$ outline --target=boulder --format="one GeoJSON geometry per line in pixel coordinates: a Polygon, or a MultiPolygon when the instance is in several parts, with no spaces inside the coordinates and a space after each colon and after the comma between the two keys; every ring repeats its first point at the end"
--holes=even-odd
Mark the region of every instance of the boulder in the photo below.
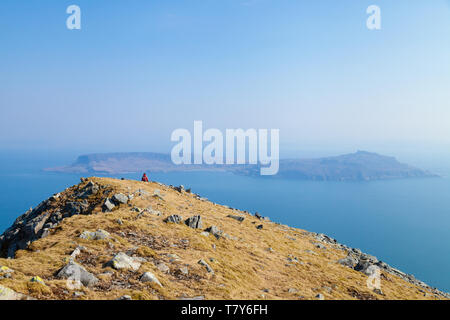
{"type": "Polygon", "coordinates": [[[187,267],[179,267],[181,268],[177,269],[176,273],[181,274],[187,276],[189,273],[189,271],[187,267]]]}
{"type": "Polygon", "coordinates": [[[155,210],[150,206],[148,207],[145,209],[144,208],[144,212],[147,212],[153,215],[157,216],[161,216],[163,214],[159,211],[155,210]]]}
{"type": "Polygon", "coordinates": [[[205,230],[205,231],[210,233],[216,237],[218,239],[220,239],[223,233],[223,231],[219,230],[216,226],[212,226],[206,229],[205,230]]]}
{"type": "Polygon", "coordinates": [[[370,276],[376,273],[379,268],[369,260],[365,260],[361,259],[354,268],[354,270],[359,271],[369,276],[370,276]]]}
{"type": "Polygon", "coordinates": [[[86,231],[84,231],[80,236],[80,238],[88,240],[104,240],[110,238],[110,234],[107,231],[100,229],[94,232],[86,231]]]}
{"type": "Polygon", "coordinates": [[[190,227],[191,228],[197,229],[202,228],[202,219],[200,215],[196,215],[189,218],[185,221],[186,225],[190,227]]]}
{"type": "Polygon", "coordinates": [[[149,282],[154,283],[162,287],[162,284],[160,282],[153,273],[150,272],[146,272],[141,276],[140,281],[143,282],[149,282]]]}
{"type": "Polygon", "coordinates": [[[208,273],[214,274],[214,272],[212,268],[202,259],[198,261],[198,265],[199,264],[205,267],[208,273]]]}
{"type": "Polygon", "coordinates": [[[226,216],[233,219],[234,219],[240,222],[244,221],[245,218],[241,216],[231,215],[226,216]]]}
{"type": "Polygon", "coordinates": [[[71,280],[80,281],[83,285],[87,287],[92,286],[98,283],[98,279],[91,273],[86,270],[85,268],[71,260],[67,265],[62,268],[57,274],[57,277],[61,279],[66,279],[70,278],[71,280]]]}
{"type": "Polygon", "coordinates": [[[322,295],[324,294],[318,294],[314,297],[318,300],[325,300],[324,296],[322,295]]]}
{"type": "Polygon", "coordinates": [[[182,221],[182,217],[178,215],[171,215],[165,219],[164,222],[169,223],[174,223],[178,224],[182,221]]]}
{"type": "Polygon", "coordinates": [[[164,263],[163,262],[160,262],[155,264],[155,265],[157,268],[157,269],[164,273],[168,273],[170,272],[170,268],[164,263]]]}
{"type": "Polygon", "coordinates": [[[124,269],[131,269],[135,271],[137,271],[140,267],[141,265],[142,264],[131,257],[122,252],[120,252],[111,260],[109,264],[115,269],[117,270],[124,269]]]}
{"type": "Polygon", "coordinates": [[[7,274],[14,273],[14,270],[9,268],[10,267],[4,266],[0,266],[0,274],[7,274]]]}
{"type": "Polygon", "coordinates": [[[108,198],[107,198],[104,203],[102,207],[103,209],[103,211],[107,212],[111,212],[115,207],[114,203],[108,198]]]}
{"type": "Polygon", "coordinates": [[[118,193],[113,195],[112,200],[116,205],[125,204],[127,204],[129,200],[129,198],[125,195],[121,193],[118,193]]]}

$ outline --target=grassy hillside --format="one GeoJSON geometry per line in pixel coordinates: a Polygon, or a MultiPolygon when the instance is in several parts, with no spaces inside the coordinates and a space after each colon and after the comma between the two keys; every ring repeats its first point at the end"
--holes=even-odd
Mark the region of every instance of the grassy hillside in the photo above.
{"type": "MultiPolygon", "coordinates": [[[[445,298],[439,292],[408,282],[393,274],[383,271],[381,277],[381,292],[375,292],[366,286],[367,275],[337,262],[349,254],[342,245],[319,239],[316,234],[272,222],[241,211],[218,205],[180,188],[174,188],[160,184],[104,178],[90,178],[48,200],[42,215],[63,215],[58,222],[49,224],[40,238],[27,244],[26,248],[15,252],[15,259],[0,258],[0,286],[36,299],[116,299],[127,295],[134,299],[178,299],[182,298],[229,299],[339,299],[440,299],[445,298]],[[58,272],[70,262],[71,256],[74,261],[97,279],[93,285],[74,288],[68,285],[67,280],[58,276],[58,272]],[[137,270],[120,268],[109,262],[121,251],[139,265],[137,270]],[[128,197],[122,204],[117,199],[110,213],[104,205],[106,198],[113,199],[114,194],[121,194],[128,197]],[[201,228],[192,228],[185,224],[184,220],[200,214],[202,224],[201,228]],[[74,204],[84,203],[82,214],[65,214],[74,204]],[[178,224],[164,221],[171,215],[179,215],[184,219],[178,224]],[[159,281],[142,281],[142,275],[148,271],[159,281]],[[216,226],[222,233],[216,236],[203,230],[216,226]],[[85,191],[94,186],[93,192],[85,191]],[[237,217],[244,217],[243,221],[238,221],[237,217]],[[92,233],[99,229],[103,230],[96,234],[92,233]],[[200,264],[200,259],[208,265],[200,264]]],[[[8,244],[4,241],[1,253],[5,256],[8,244]]],[[[19,219],[17,226],[25,224],[19,219]]]]}

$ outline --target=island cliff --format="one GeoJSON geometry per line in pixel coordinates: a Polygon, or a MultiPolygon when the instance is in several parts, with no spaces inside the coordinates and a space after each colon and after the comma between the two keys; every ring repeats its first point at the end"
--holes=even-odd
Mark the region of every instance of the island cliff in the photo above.
{"type": "MultiPolygon", "coordinates": [[[[400,162],[393,157],[385,156],[365,151],[359,151],[355,153],[330,157],[311,159],[280,159],[279,164],[279,172],[275,175],[265,177],[270,178],[327,181],[362,181],[396,179],[438,177],[431,173],[400,162]]],[[[170,155],[155,153],[107,153],[105,154],[92,154],[80,156],[72,165],[45,169],[48,171],[70,173],[115,175],[116,174],[138,173],[147,171],[154,172],[195,171],[225,171],[248,176],[260,176],[261,165],[176,165],[172,163],[170,155]]]]}

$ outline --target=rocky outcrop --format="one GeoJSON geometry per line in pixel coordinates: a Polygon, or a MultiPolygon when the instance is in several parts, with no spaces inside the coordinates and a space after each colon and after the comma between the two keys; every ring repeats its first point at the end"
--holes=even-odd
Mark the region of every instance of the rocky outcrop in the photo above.
{"type": "Polygon", "coordinates": [[[82,184],[69,188],[66,192],[56,194],[41,203],[36,207],[27,211],[27,212],[16,219],[12,226],[7,229],[0,237],[0,257],[5,257],[14,258],[16,250],[25,249],[34,241],[47,236],[59,225],[62,220],[77,215],[86,215],[91,214],[93,208],[99,205],[99,200],[96,196],[103,191],[101,187],[92,182],[83,179],[82,184]]]}

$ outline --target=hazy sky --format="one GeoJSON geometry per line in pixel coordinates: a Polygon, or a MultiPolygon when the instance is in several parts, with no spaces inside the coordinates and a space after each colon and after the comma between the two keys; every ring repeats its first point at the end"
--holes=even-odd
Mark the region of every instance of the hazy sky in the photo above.
{"type": "Polygon", "coordinates": [[[192,128],[194,120],[203,120],[205,128],[280,128],[281,152],[311,150],[393,149],[404,146],[450,146],[450,6],[447,0],[309,0],[176,0],[162,1],[146,0],[122,1],[80,0],[62,1],[0,0],[0,149],[43,148],[86,151],[171,151],[170,133],[177,128],[192,128]],[[382,30],[372,32],[366,28],[367,7],[373,4],[381,6],[382,30]],[[66,29],[66,8],[73,4],[80,6],[82,13],[82,30],[66,29]]]}

